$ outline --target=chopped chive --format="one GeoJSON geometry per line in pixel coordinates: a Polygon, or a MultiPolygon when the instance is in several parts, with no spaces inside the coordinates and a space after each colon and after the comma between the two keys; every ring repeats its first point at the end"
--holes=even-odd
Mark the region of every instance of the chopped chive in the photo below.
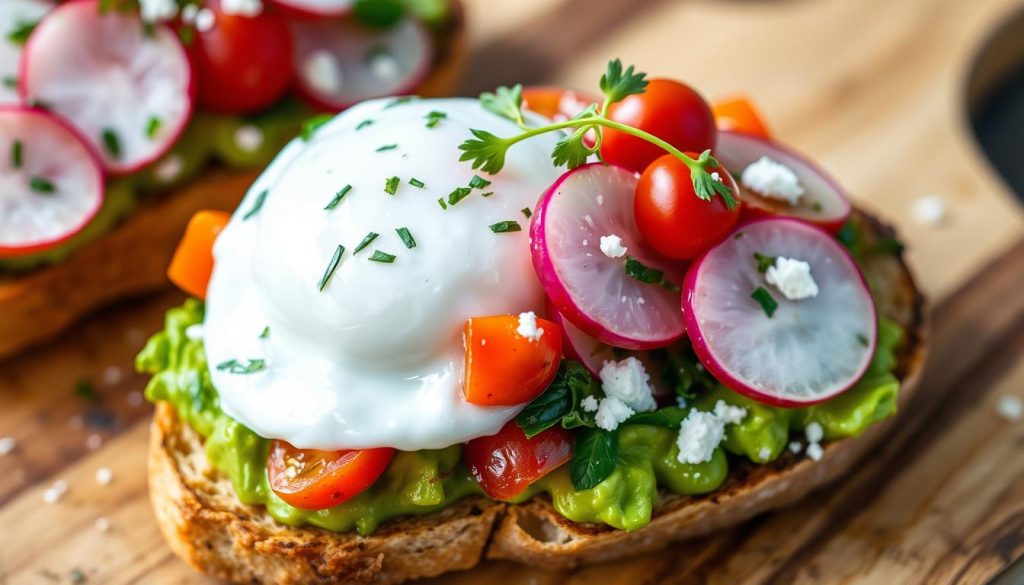
{"type": "Polygon", "coordinates": [[[300,133],[300,136],[303,141],[309,141],[320,127],[327,123],[333,118],[333,114],[322,114],[313,117],[305,121],[302,125],[300,133]]]}
{"type": "Polygon", "coordinates": [[[178,33],[179,37],[184,45],[190,46],[194,40],[195,30],[187,26],[182,26],[178,28],[178,33]]]}
{"type": "Polygon", "coordinates": [[[437,201],[440,207],[445,211],[448,207],[443,198],[439,198],[437,201]]]}
{"type": "Polygon", "coordinates": [[[152,139],[154,138],[162,125],[162,121],[156,116],[151,116],[147,122],[145,133],[148,139],[152,139]]]}
{"type": "Polygon", "coordinates": [[[757,263],[757,269],[759,273],[765,273],[769,267],[773,267],[776,262],[776,257],[764,255],[754,251],[753,257],[757,263]]]}
{"type": "Polygon", "coordinates": [[[266,363],[264,359],[249,359],[247,364],[243,365],[238,360],[232,359],[221,363],[216,366],[219,371],[227,371],[233,374],[252,374],[266,369],[266,363]]]}
{"type": "Polygon", "coordinates": [[[23,162],[23,143],[19,140],[15,140],[12,146],[11,153],[11,163],[14,169],[21,169],[23,162]]]}
{"type": "Polygon", "coordinates": [[[396,98],[387,104],[383,109],[387,109],[410,102],[414,99],[414,96],[404,96],[396,98]]]}
{"type": "Polygon", "coordinates": [[[353,251],[353,255],[358,253],[364,249],[377,238],[380,234],[373,232],[369,232],[353,251]]]}
{"type": "Polygon", "coordinates": [[[471,189],[467,187],[459,187],[449,194],[448,199],[448,205],[454,205],[456,204],[471,194],[471,189]]]}
{"type": "Polygon", "coordinates": [[[360,130],[368,126],[373,124],[375,122],[371,119],[366,119],[358,124],[355,128],[356,131],[360,130]]]}
{"type": "Polygon", "coordinates": [[[426,128],[434,128],[443,120],[447,118],[447,114],[443,112],[437,111],[430,111],[426,116],[427,121],[426,128]]]}
{"type": "Polygon", "coordinates": [[[242,218],[243,221],[247,221],[258,213],[262,207],[268,194],[268,190],[265,189],[258,194],[254,203],[252,207],[242,218]]]}
{"type": "Polygon", "coordinates": [[[869,341],[867,337],[865,335],[861,334],[857,334],[856,337],[858,341],[862,346],[866,347],[869,345],[869,341]]]}
{"type": "Polygon", "coordinates": [[[818,212],[820,213],[823,209],[821,202],[817,202],[813,202],[811,207],[813,211],[818,212]]]}
{"type": "Polygon", "coordinates": [[[27,40],[38,24],[38,21],[34,22],[22,22],[17,24],[7,35],[7,40],[16,45],[24,45],[27,40]]]}
{"type": "Polygon", "coordinates": [[[327,205],[324,209],[327,210],[333,210],[348,193],[352,189],[352,185],[347,185],[341,189],[327,205]]]}
{"type": "Polygon", "coordinates": [[[760,286],[751,294],[751,298],[759,304],[767,316],[771,318],[778,307],[778,303],[773,297],[768,290],[761,286],[760,286]]]}
{"type": "Polygon", "coordinates": [[[525,217],[528,219],[532,217],[532,211],[527,207],[521,210],[525,217]]]}
{"type": "Polygon", "coordinates": [[[407,249],[415,248],[417,244],[415,240],[408,229],[408,228],[403,227],[396,230],[407,249]]]}
{"type": "Polygon", "coordinates": [[[121,145],[119,137],[113,129],[107,128],[102,130],[102,140],[107,153],[115,159],[119,159],[121,156],[121,145]]]}
{"type": "Polygon", "coordinates": [[[143,36],[148,39],[154,38],[156,33],[156,28],[155,23],[151,22],[142,22],[142,28],[143,36]]]}
{"type": "Polygon", "coordinates": [[[269,326],[265,326],[265,327],[258,337],[261,339],[266,339],[269,337],[270,333],[270,328],[269,326]]]}
{"type": "Polygon", "coordinates": [[[663,271],[649,267],[631,256],[627,256],[625,263],[625,271],[627,275],[641,282],[651,284],[660,283],[663,279],[663,271]]]}
{"type": "Polygon", "coordinates": [[[515,221],[509,220],[496,223],[489,226],[490,230],[494,233],[501,233],[518,232],[522,230],[520,224],[515,221]]]}
{"type": "Polygon", "coordinates": [[[345,246],[338,245],[321,278],[318,284],[318,289],[322,292],[325,288],[333,275],[338,265],[345,250],[345,246]]]}
{"type": "Polygon", "coordinates": [[[733,237],[736,241],[744,236],[744,232],[737,232],[733,237]]]}
{"type": "Polygon", "coordinates": [[[384,145],[377,148],[375,152],[381,152],[393,150],[397,148],[399,146],[396,144],[387,144],[389,145],[384,145]]]}
{"type": "Polygon", "coordinates": [[[469,182],[469,187],[472,189],[481,189],[485,188],[491,184],[491,182],[475,174],[469,182]]]}
{"type": "Polygon", "coordinates": [[[10,89],[16,89],[17,87],[18,81],[17,77],[13,76],[4,76],[2,79],[2,84],[6,87],[10,89]]]}
{"type": "Polygon", "coordinates": [[[416,178],[412,178],[408,180],[409,184],[413,186],[421,189],[425,187],[425,183],[422,181],[416,178]]]}
{"type": "Polygon", "coordinates": [[[32,190],[41,194],[53,194],[56,190],[54,183],[42,177],[34,176],[30,180],[29,185],[32,190]]]}
{"type": "Polygon", "coordinates": [[[396,175],[386,179],[384,191],[390,195],[395,195],[397,191],[398,187],[400,183],[400,178],[396,175]]]}
{"type": "Polygon", "coordinates": [[[495,193],[491,192],[486,192],[481,195],[482,197],[487,198],[493,195],[495,193]]]}
{"type": "Polygon", "coordinates": [[[377,262],[382,263],[392,263],[396,260],[396,256],[386,253],[380,250],[375,250],[371,256],[370,255],[369,261],[377,262]]]}

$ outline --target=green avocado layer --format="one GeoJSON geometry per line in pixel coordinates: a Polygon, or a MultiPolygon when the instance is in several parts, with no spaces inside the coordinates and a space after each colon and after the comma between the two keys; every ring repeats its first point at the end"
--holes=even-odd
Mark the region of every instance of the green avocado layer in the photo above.
{"type": "MultiPolygon", "coordinates": [[[[748,411],[741,423],[726,426],[726,439],[709,462],[693,465],[678,462],[677,431],[659,426],[628,424],[619,427],[619,457],[614,471],[594,488],[575,490],[565,465],[533,484],[519,500],[547,492],[555,508],[568,519],[579,522],[603,523],[629,532],[646,526],[658,501],[659,488],[686,496],[715,492],[727,478],[730,457],[744,457],[761,465],[777,458],[789,444],[791,432],[800,432],[811,422],[820,423],[828,440],[857,435],[895,412],[899,381],[892,373],[902,332],[898,325],[883,319],[880,323],[878,346],[868,373],[853,388],[827,403],[801,409],[783,409],[764,405],[737,394],[720,385],[695,399],[691,407],[711,411],[719,399],[748,411]]],[[[461,460],[461,447],[399,453],[381,478],[365,492],[334,508],[313,512],[296,509],[278,498],[269,487],[265,466],[269,442],[221,412],[218,395],[211,383],[202,341],[188,338],[184,331],[191,325],[203,322],[203,304],[193,299],[167,313],[164,330],[152,337],[137,359],[137,369],[153,375],[146,391],[148,400],[170,402],[183,420],[206,439],[206,453],[213,465],[230,479],[242,503],[264,506],[277,521],[295,526],[308,524],[335,531],[373,532],[383,521],[401,516],[426,514],[437,511],[466,496],[483,493],[461,460]]]]}

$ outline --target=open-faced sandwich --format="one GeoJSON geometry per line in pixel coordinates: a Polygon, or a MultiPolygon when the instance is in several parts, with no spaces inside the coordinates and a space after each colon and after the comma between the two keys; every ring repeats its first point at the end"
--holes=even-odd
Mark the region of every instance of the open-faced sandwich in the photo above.
{"type": "Polygon", "coordinates": [[[59,3],[43,0],[1,0],[0,9],[0,358],[57,332],[83,312],[121,296],[166,285],[163,273],[182,229],[193,213],[204,208],[233,209],[259,172],[310,117],[324,111],[335,112],[371,97],[410,93],[433,95],[447,93],[457,81],[462,62],[462,16],[456,3],[443,0],[75,0],[59,3]]]}
{"type": "Polygon", "coordinates": [[[674,80],[651,80],[613,60],[602,80],[599,104],[565,91],[503,88],[478,99],[379,99],[361,103],[289,144],[255,183],[235,214],[203,213],[192,222],[171,267],[172,279],[198,297],[175,309],[138,358],[137,368],[153,375],[146,396],[157,404],[149,462],[151,494],[159,524],[176,553],[199,570],[240,583],[396,582],[474,566],[485,556],[561,568],[631,555],[721,528],[793,501],[844,471],[869,447],[912,390],[924,354],[923,305],[891,231],[853,207],[842,189],[816,165],[771,138],[745,100],[722,103],[717,118],[696,91],[674,80]]]}

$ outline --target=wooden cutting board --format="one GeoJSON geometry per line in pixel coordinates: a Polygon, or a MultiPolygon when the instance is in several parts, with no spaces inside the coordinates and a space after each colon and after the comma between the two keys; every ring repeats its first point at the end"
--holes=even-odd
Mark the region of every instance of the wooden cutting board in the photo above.
{"type": "MultiPolygon", "coordinates": [[[[1020,4],[1012,0],[851,0],[728,2],[705,0],[520,0],[512,3],[470,0],[467,4],[475,53],[466,85],[468,93],[513,81],[557,83],[591,89],[608,58],[618,56],[653,74],[685,78],[713,98],[740,92],[755,96],[777,136],[815,157],[851,190],[858,203],[900,226],[924,289],[935,302],[933,354],[919,397],[902,413],[894,433],[848,477],[793,507],[706,539],[676,545],[660,553],[568,573],[551,573],[504,563],[486,563],[476,570],[439,579],[440,583],[979,583],[996,575],[1024,553],[1024,425],[999,416],[997,405],[1004,396],[1024,396],[1024,213],[981,157],[966,124],[965,86],[975,53],[988,33],[1020,4]],[[915,221],[911,206],[923,195],[938,195],[946,204],[946,220],[937,226],[915,221]]],[[[0,583],[208,583],[169,553],[150,515],[145,482],[146,423],[151,409],[139,399],[145,380],[132,372],[132,359],[148,335],[161,327],[163,310],[182,301],[172,292],[122,303],[88,319],[51,344],[0,363],[0,437],[15,437],[14,451],[0,458],[0,583]],[[43,501],[55,482],[67,482],[67,491],[56,504],[43,501]],[[98,469],[112,470],[113,481],[104,486],[96,480],[98,469]]]]}

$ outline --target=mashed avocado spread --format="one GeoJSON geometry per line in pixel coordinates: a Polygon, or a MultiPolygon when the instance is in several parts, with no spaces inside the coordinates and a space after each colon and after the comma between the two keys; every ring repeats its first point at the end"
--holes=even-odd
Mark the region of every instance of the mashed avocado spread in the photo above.
{"type": "MultiPolygon", "coordinates": [[[[669,426],[624,423],[618,430],[618,458],[613,472],[591,489],[576,490],[565,465],[536,482],[519,499],[523,500],[540,493],[548,494],[559,513],[576,522],[602,523],[631,532],[648,524],[661,489],[682,495],[697,495],[716,491],[727,478],[730,458],[744,457],[760,465],[774,460],[786,449],[792,431],[801,431],[812,422],[820,423],[828,440],[857,435],[895,412],[899,382],[892,372],[896,364],[895,350],[902,336],[901,327],[882,318],[876,352],[868,372],[853,388],[826,403],[802,409],[781,409],[758,403],[718,385],[696,397],[687,408],[665,407],[679,417],[692,408],[710,411],[719,400],[748,410],[742,421],[727,426],[725,439],[709,462],[693,465],[678,462],[677,431],[669,426]]],[[[269,442],[221,412],[218,395],[210,380],[202,340],[189,338],[186,328],[203,322],[204,304],[193,299],[167,313],[164,330],[152,337],[137,359],[137,369],[153,375],[146,391],[148,400],[170,402],[183,420],[205,439],[206,454],[213,465],[230,479],[242,503],[264,506],[275,520],[294,526],[308,524],[334,531],[373,532],[383,520],[438,511],[468,495],[483,493],[462,462],[461,447],[398,453],[389,467],[373,486],[349,501],[329,509],[312,512],[294,508],[276,496],[270,488],[265,468],[269,442]]]]}

